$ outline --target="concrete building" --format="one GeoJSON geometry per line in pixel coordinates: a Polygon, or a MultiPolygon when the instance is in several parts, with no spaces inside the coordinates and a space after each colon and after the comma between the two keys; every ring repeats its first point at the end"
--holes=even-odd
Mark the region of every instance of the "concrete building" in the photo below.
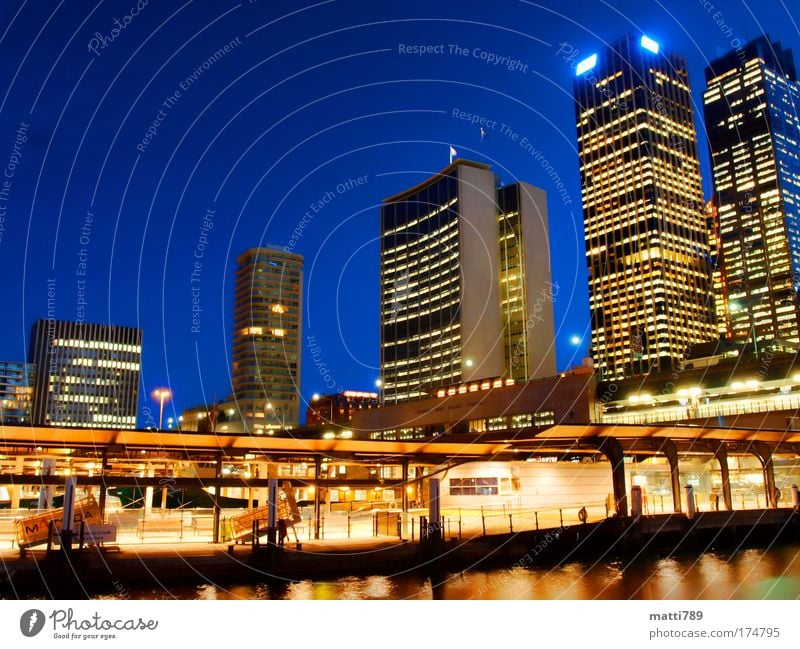
{"type": "Polygon", "coordinates": [[[351,423],[354,416],[358,411],[374,409],[380,407],[380,394],[372,392],[347,390],[339,393],[323,395],[313,395],[306,412],[306,427],[323,426],[330,423],[347,426],[351,423]]]}
{"type": "Polygon", "coordinates": [[[591,368],[581,368],[562,374],[518,384],[511,379],[496,378],[472,381],[437,389],[428,398],[355,413],[352,422],[353,433],[358,437],[367,436],[372,439],[394,440],[413,439],[448,435],[527,429],[532,432],[560,424],[587,423],[594,420],[595,408],[595,380],[591,368]]]}
{"type": "Polygon", "coordinates": [[[30,343],[30,360],[36,365],[36,374],[32,418],[33,425],[52,425],[75,427],[135,429],[136,421],[142,349],[142,329],[113,325],[80,323],[40,319],[33,325],[30,343]]]}
{"type": "Polygon", "coordinates": [[[35,379],[35,365],[27,363],[0,361],[0,426],[30,424],[33,399],[33,387],[35,379]]]}
{"type": "Polygon", "coordinates": [[[234,409],[243,423],[244,431],[260,434],[266,431],[293,428],[299,424],[299,395],[301,352],[302,294],[302,256],[274,247],[252,248],[239,256],[235,287],[232,376],[233,397],[219,407],[223,410],[234,409]]]}
{"type": "Polygon", "coordinates": [[[597,387],[596,421],[608,424],[656,424],[677,423],[704,426],[752,428],[756,430],[800,430],[800,364],[795,354],[766,351],[755,357],[753,344],[723,343],[697,346],[696,356],[687,360],[680,369],[617,381],[600,381],[597,387]]]}
{"type": "Polygon", "coordinates": [[[800,137],[800,91],[792,53],[766,36],[762,36],[713,61],[706,70],[707,87],[703,95],[705,118],[712,160],[717,221],[715,227],[720,233],[722,271],[725,285],[719,285],[718,300],[727,310],[731,337],[737,341],[756,340],[764,347],[800,342],[800,304],[797,297],[800,280],[800,137]]]}
{"type": "Polygon", "coordinates": [[[693,111],[686,60],[667,51],[646,35],[630,34],[578,63],[574,86],[592,329],[591,354],[601,378],[617,378],[672,367],[681,361],[692,346],[715,339],[708,241],[693,111]]]}
{"type": "Polygon", "coordinates": [[[433,387],[497,376],[522,381],[554,373],[555,363],[546,202],[545,192],[522,182],[497,191],[497,180],[488,165],[458,159],[442,171],[411,188],[385,200],[381,210],[381,372],[383,401],[388,404],[424,398],[433,387]]]}

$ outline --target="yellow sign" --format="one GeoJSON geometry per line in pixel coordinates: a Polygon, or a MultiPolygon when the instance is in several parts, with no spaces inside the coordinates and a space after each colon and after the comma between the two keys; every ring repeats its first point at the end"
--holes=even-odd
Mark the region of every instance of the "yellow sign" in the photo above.
{"type": "MultiPolygon", "coordinates": [[[[15,521],[17,542],[20,549],[47,542],[49,525],[52,520],[56,532],[61,530],[63,516],[63,508],[54,509],[15,521]]],[[[88,498],[75,502],[75,508],[73,520],[74,531],[78,533],[81,521],[85,521],[89,524],[102,524],[102,519],[99,507],[94,497],[90,495],[88,498]]]]}

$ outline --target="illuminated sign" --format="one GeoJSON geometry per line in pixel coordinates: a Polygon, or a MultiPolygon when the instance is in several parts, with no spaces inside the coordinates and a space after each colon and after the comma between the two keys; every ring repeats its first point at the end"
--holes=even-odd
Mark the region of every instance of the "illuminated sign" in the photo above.
{"type": "Polygon", "coordinates": [[[659,44],[655,41],[645,35],[642,35],[640,43],[642,47],[656,54],[659,52],[659,44]]]}
{"type": "Polygon", "coordinates": [[[592,54],[592,55],[581,61],[577,64],[576,70],[576,74],[579,76],[591,69],[597,64],[597,54],[592,54]]]}

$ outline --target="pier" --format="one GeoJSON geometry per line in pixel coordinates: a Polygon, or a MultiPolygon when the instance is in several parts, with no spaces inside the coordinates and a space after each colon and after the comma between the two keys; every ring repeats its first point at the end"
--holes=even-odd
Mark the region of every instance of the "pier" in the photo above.
{"type": "Polygon", "coordinates": [[[16,507],[0,511],[0,586],[3,596],[70,593],[74,596],[106,591],[116,581],[151,584],[297,579],[352,574],[391,574],[406,570],[456,570],[498,562],[504,566],[655,549],[700,551],[721,544],[781,538],[797,541],[800,434],[793,432],[677,426],[556,425],[541,431],[511,430],[404,441],[128,431],[5,427],[0,442],[0,482],[16,507]],[[50,518],[57,529],[59,489],[68,478],[76,483],[78,498],[96,505],[77,507],[72,546],[64,553],[56,530],[42,522],[34,539],[32,517],[50,518]],[[297,512],[282,546],[269,537],[265,511],[269,484],[278,481],[297,504],[297,512]],[[20,506],[34,495],[49,501],[50,509],[25,509],[20,506]],[[113,531],[112,539],[93,542],[89,527],[113,531]]]}

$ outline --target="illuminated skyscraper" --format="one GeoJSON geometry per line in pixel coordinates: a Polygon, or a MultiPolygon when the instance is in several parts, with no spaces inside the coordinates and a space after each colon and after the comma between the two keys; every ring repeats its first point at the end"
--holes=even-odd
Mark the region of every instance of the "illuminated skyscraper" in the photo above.
{"type": "Polygon", "coordinates": [[[410,189],[385,200],[381,212],[381,376],[384,402],[391,403],[428,397],[432,388],[494,376],[519,381],[555,374],[552,303],[554,290],[550,280],[546,197],[543,191],[522,182],[497,190],[497,180],[488,165],[458,159],[442,171],[410,189]]]}
{"type": "Polygon", "coordinates": [[[708,241],[696,135],[686,62],[645,35],[629,35],[579,63],[576,68],[575,95],[592,331],[592,357],[602,378],[620,377],[678,365],[694,345],[715,338],[708,241]]]}
{"type": "Polygon", "coordinates": [[[754,335],[760,343],[780,346],[783,341],[797,343],[800,320],[797,292],[800,282],[800,92],[791,51],[763,36],[710,63],[706,71],[707,88],[704,94],[704,108],[714,175],[714,199],[717,205],[724,282],[718,300],[727,306],[732,338],[751,341],[754,335]]]}
{"type": "Polygon", "coordinates": [[[69,322],[41,319],[34,324],[30,344],[30,359],[36,367],[32,421],[33,425],[48,425],[99,428],[135,429],[136,425],[137,404],[142,352],[142,329],[112,325],[69,322]]]}
{"type": "Polygon", "coordinates": [[[245,432],[262,433],[266,431],[297,427],[299,420],[300,348],[302,308],[302,256],[273,246],[249,249],[239,257],[235,288],[232,380],[235,405],[244,423],[245,432]]]}

